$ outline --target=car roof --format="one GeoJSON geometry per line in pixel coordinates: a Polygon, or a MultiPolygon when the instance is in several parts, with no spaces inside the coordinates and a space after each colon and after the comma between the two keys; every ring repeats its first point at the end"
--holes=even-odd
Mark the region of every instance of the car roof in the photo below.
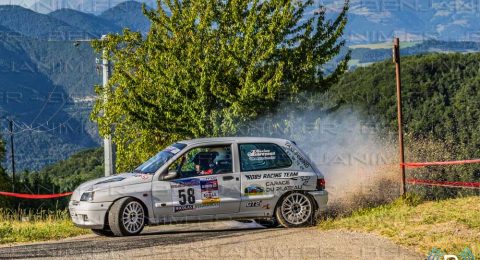
{"type": "Polygon", "coordinates": [[[179,141],[178,143],[182,143],[188,145],[200,144],[205,143],[231,142],[240,142],[244,143],[251,142],[259,143],[264,142],[270,142],[275,143],[288,141],[290,140],[280,138],[262,137],[216,137],[214,138],[201,138],[186,140],[179,141]]]}

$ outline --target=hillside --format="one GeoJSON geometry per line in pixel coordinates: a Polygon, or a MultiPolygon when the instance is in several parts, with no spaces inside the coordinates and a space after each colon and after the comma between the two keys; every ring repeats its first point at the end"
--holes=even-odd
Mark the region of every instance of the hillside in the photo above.
{"type": "Polygon", "coordinates": [[[74,27],[79,28],[91,34],[96,38],[99,38],[103,35],[108,33],[121,32],[121,27],[111,22],[96,16],[78,11],[70,9],[60,9],[47,15],[64,22],[74,27]]]}
{"type": "MultiPolygon", "coordinates": [[[[480,68],[480,53],[470,54],[433,54],[407,57],[402,60],[403,102],[404,124],[406,140],[406,161],[438,161],[472,159],[480,158],[480,123],[480,76],[478,72],[480,68]]],[[[340,81],[331,91],[328,96],[336,97],[337,101],[362,113],[368,118],[376,118],[369,123],[380,129],[385,129],[385,132],[397,133],[395,72],[394,65],[390,59],[370,66],[358,68],[354,71],[343,76],[340,81]]],[[[480,181],[480,166],[473,164],[445,167],[431,167],[424,169],[409,170],[407,176],[447,181],[480,181]]],[[[428,197],[436,198],[454,196],[460,194],[475,194],[475,190],[438,188],[418,189],[428,197]]]]}
{"type": "MultiPolygon", "coordinates": [[[[77,150],[89,147],[98,146],[98,134],[93,123],[88,120],[92,102],[82,102],[80,98],[84,98],[93,95],[93,85],[101,82],[99,75],[95,71],[95,58],[92,50],[86,43],[75,47],[72,42],[52,42],[30,39],[22,37],[9,36],[3,38],[0,42],[0,80],[3,84],[4,102],[0,103],[0,109],[2,116],[7,115],[15,119],[15,141],[17,169],[39,170],[46,165],[68,157],[77,150]]],[[[2,136],[8,135],[5,129],[2,136]]],[[[8,159],[11,153],[7,153],[8,159]]]]}
{"type": "Polygon", "coordinates": [[[122,28],[128,28],[134,31],[139,31],[145,33],[149,30],[150,26],[150,22],[147,17],[143,14],[142,9],[142,4],[138,2],[134,1],[128,1],[120,4],[103,12],[99,17],[112,22],[118,26],[122,28]]]}
{"type": "MultiPolygon", "coordinates": [[[[103,149],[98,148],[96,149],[89,149],[80,151],[66,159],[51,164],[38,172],[23,172],[18,174],[18,179],[17,192],[24,193],[33,193],[44,194],[73,191],[77,186],[86,181],[103,176],[104,172],[104,166],[103,149]]],[[[40,207],[53,209],[58,208],[65,208],[68,204],[68,198],[60,198],[62,199],[44,201],[38,200],[22,200],[21,208],[38,208],[40,207]]]]}
{"type": "Polygon", "coordinates": [[[72,191],[82,182],[103,176],[104,172],[104,164],[103,149],[99,148],[95,149],[90,149],[81,151],[73,155],[67,159],[48,166],[41,170],[38,174],[41,176],[52,178],[52,182],[60,188],[60,190],[65,192],[72,191]]]}
{"type": "MultiPolygon", "coordinates": [[[[410,42],[401,42],[401,53],[403,57],[408,56],[427,53],[450,53],[455,52],[459,53],[480,52],[480,43],[476,42],[452,42],[432,40],[426,40],[428,41],[410,42]]],[[[349,48],[352,52],[350,64],[350,68],[354,68],[358,66],[368,65],[372,63],[391,59],[392,44],[390,40],[389,42],[375,44],[351,45],[349,48]]]]}
{"type": "MultiPolygon", "coordinates": [[[[69,9],[60,9],[47,15],[36,13],[23,7],[10,5],[0,6],[0,32],[3,36],[0,42],[0,79],[4,86],[3,90],[5,102],[0,103],[1,116],[9,115],[15,120],[15,133],[16,167],[18,171],[27,170],[39,170],[45,166],[67,158],[78,150],[99,146],[99,140],[97,128],[89,119],[94,93],[94,85],[102,83],[101,76],[96,65],[96,55],[88,42],[74,43],[74,39],[97,38],[108,32],[118,32],[122,29],[115,22],[126,24],[137,30],[146,30],[145,18],[141,11],[141,5],[137,3],[125,3],[118,7],[114,7],[105,14],[107,19],[69,9]]],[[[2,123],[2,135],[8,137],[8,132],[2,123]]],[[[11,155],[7,152],[7,161],[11,155]]],[[[9,169],[11,164],[5,164],[9,169]]]]}
{"type": "Polygon", "coordinates": [[[37,13],[31,10],[19,6],[11,5],[0,5],[0,25],[25,36],[39,39],[60,40],[68,39],[74,35],[84,38],[90,35],[83,30],[69,25],[61,21],[47,15],[37,13]],[[33,21],[31,22],[25,22],[27,21],[33,21]]]}

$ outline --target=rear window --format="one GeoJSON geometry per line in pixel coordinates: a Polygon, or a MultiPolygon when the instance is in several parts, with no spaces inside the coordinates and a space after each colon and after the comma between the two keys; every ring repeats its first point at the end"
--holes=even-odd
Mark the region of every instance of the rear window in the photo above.
{"type": "Polygon", "coordinates": [[[275,144],[269,143],[250,143],[246,144],[239,144],[240,156],[240,161],[241,171],[254,171],[271,169],[284,168],[291,166],[292,162],[288,156],[281,147],[275,144]]]}

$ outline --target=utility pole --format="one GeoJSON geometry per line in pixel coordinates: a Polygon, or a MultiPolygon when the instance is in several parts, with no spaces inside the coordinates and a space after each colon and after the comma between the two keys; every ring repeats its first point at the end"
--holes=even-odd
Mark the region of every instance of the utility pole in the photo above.
{"type": "MultiPolygon", "coordinates": [[[[104,155],[105,173],[105,177],[110,176],[115,174],[115,152],[113,148],[111,135],[109,135],[104,137],[104,155]]],[[[108,59],[108,52],[105,48],[102,53],[102,63],[103,71],[102,69],[104,94],[103,99],[106,104],[108,98],[108,83],[111,73],[111,65],[108,59]]],[[[91,40],[78,40],[74,42],[74,46],[78,47],[81,42],[91,42],[91,40]]],[[[105,40],[108,35],[102,35],[101,40],[105,40]]],[[[98,65],[100,62],[97,60],[96,64],[98,65]]]]}
{"type": "Polygon", "coordinates": [[[401,86],[401,77],[400,54],[400,43],[399,38],[394,38],[393,55],[393,60],[395,64],[396,70],[396,76],[397,98],[397,107],[398,127],[399,149],[400,160],[401,178],[402,179],[400,192],[403,196],[406,192],[406,187],[405,183],[406,175],[405,177],[404,152],[403,127],[402,105],[401,86]]]}
{"type": "MultiPolygon", "coordinates": [[[[105,176],[110,176],[115,174],[115,166],[114,159],[115,161],[114,154],[112,144],[112,139],[111,135],[109,135],[104,137],[104,150],[105,176]]],[[[103,62],[102,60],[103,70],[103,77],[104,99],[105,104],[108,98],[108,83],[110,76],[111,71],[111,67],[110,62],[108,58],[108,52],[105,48],[102,54],[103,62]]],[[[101,40],[105,40],[106,36],[107,35],[103,35],[101,40]]]]}
{"type": "Polygon", "coordinates": [[[15,180],[16,182],[15,173],[15,166],[14,147],[14,140],[13,123],[13,119],[8,119],[9,123],[10,141],[11,158],[12,176],[12,192],[15,192],[15,180]]]}

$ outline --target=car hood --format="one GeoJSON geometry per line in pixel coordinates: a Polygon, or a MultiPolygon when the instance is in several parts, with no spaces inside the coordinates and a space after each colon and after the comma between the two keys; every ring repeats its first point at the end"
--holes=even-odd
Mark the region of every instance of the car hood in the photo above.
{"type": "Polygon", "coordinates": [[[104,177],[92,180],[86,182],[81,184],[74,192],[73,197],[78,197],[74,195],[80,196],[83,192],[88,191],[94,191],[112,188],[120,186],[124,186],[143,183],[150,182],[152,181],[153,175],[149,174],[133,173],[123,173],[112,176],[104,177]]]}

